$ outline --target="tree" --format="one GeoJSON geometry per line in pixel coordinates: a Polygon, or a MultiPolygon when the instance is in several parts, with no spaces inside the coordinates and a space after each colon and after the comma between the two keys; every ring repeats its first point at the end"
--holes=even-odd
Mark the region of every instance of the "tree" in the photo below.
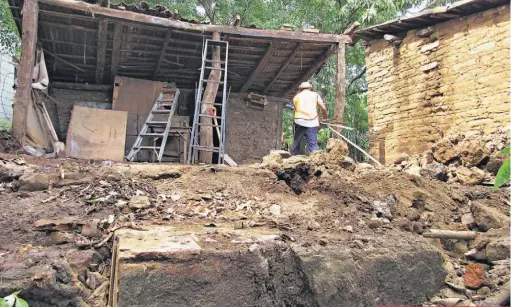
{"type": "Polygon", "coordinates": [[[20,56],[20,51],[21,43],[19,34],[11,12],[9,6],[8,1],[4,0],[0,0],[0,52],[13,56],[20,56]]]}

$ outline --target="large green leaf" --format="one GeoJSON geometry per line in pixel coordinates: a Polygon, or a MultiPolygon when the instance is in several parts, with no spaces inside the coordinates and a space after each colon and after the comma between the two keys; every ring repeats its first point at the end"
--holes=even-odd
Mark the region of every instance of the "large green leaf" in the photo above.
{"type": "Polygon", "coordinates": [[[510,154],[510,147],[509,145],[507,146],[501,151],[500,155],[505,155],[509,156],[510,154]]]}
{"type": "Polygon", "coordinates": [[[510,181],[510,158],[508,157],[504,162],[500,168],[497,174],[494,185],[494,190],[496,190],[503,185],[510,181]]]}

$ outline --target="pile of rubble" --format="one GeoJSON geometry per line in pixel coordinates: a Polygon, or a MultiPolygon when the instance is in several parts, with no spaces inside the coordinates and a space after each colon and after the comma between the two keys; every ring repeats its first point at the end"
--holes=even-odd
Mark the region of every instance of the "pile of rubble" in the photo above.
{"type": "Polygon", "coordinates": [[[463,134],[456,134],[445,137],[433,145],[431,150],[426,151],[421,155],[417,155],[410,157],[406,154],[402,154],[393,160],[393,169],[406,172],[412,175],[425,177],[450,183],[457,182],[468,185],[476,185],[486,182],[492,182],[499,169],[506,157],[499,154],[509,143],[509,129],[500,129],[492,133],[486,135],[481,132],[475,132],[463,134]]]}

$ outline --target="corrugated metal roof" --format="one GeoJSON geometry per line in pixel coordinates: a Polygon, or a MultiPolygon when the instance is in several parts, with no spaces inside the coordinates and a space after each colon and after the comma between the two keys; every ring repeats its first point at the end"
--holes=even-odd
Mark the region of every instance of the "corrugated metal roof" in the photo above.
{"type": "MultiPolygon", "coordinates": [[[[38,38],[47,54],[46,58],[51,79],[55,81],[94,83],[97,74],[98,60],[98,48],[100,23],[106,24],[106,48],[105,63],[102,73],[104,77],[100,83],[109,84],[113,82],[114,74],[131,77],[171,82],[176,82],[179,88],[195,88],[199,78],[203,43],[218,28],[223,34],[223,38],[229,41],[228,85],[233,92],[240,91],[263,59],[271,44],[277,45],[269,55],[267,64],[260,68],[245,91],[264,92],[269,95],[284,96],[293,91],[298,83],[320,68],[343,39],[343,35],[314,34],[308,33],[304,35],[299,32],[259,30],[220,26],[194,24],[181,22],[176,15],[161,7],[150,8],[144,4],[140,5],[112,4],[107,8],[78,1],[62,0],[39,0],[39,29],[38,38]],[[140,17],[147,14],[155,17],[140,17]],[[140,13],[133,14],[125,11],[140,13]]],[[[12,12],[20,30],[22,0],[9,0],[12,12]]]]}
{"type": "Polygon", "coordinates": [[[360,30],[355,33],[356,37],[367,40],[382,39],[384,34],[393,34],[422,28],[450,20],[456,18],[460,18],[492,8],[508,4],[509,6],[510,0],[462,0],[449,5],[422,11],[422,12],[409,16],[396,19],[360,30]]]}

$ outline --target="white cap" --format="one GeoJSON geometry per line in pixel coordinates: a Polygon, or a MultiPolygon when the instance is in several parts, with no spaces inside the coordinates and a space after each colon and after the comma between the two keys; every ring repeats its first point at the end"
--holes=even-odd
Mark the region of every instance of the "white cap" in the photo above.
{"type": "Polygon", "coordinates": [[[302,82],[299,86],[298,88],[301,89],[305,89],[312,88],[312,86],[310,82],[302,82]]]}

